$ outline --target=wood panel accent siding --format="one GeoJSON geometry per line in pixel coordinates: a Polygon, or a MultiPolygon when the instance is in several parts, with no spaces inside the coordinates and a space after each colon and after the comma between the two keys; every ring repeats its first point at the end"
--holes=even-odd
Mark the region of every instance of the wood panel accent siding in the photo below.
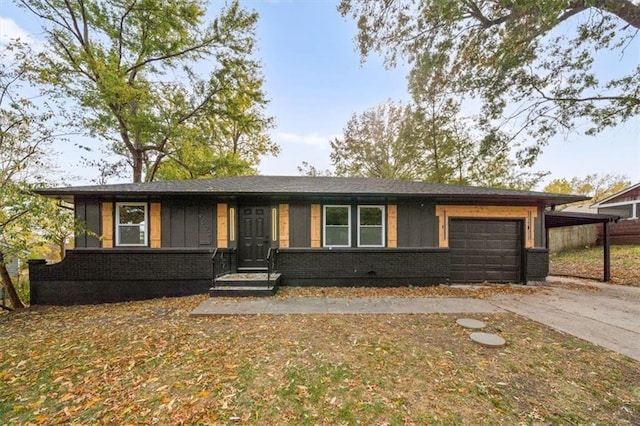
{"type": "Polygon", "coordinates": [[[113,232],[114,228],[113,207],[113,202],[103,202],[101,207],[102,229],[102,236],[101,236],[103,248],[113,248],[113,232]]]}
{"type": "Polygon", "coordinates": [[[216,225],[217,231],[217,248],[227,248],[228,244],[228,211],[226,203],[217,203],[217,215],[216,225]]]}
{"type": "Polygon", "coordinates": [[[290,227],[289,218],[289,204],[280,204],[278,208],[279,224],[279,248],[289,248],[289,225],[290,227]]]}
{"type": "Polygon", "coordinates": [[[150,248],[161,248],[161,224],[162,226],[161,217],[161,204],[153,201],[150,205],[150,248]]]}
{"type": "Polygon", "coordinates": [[[387,205],[387,247],[392,248],[397,248],[397,205],[387,205]]]}
{"type": "Polygon", "coordinates": [[[322,225],[321,208],[321,204],[311,204],[311,248],[317,248],[321,247],[321,229],[322,225]]]}
{"type": "Polygon", "coordinates": [[[535,225],[538,214],[538,206],[474,206],[452,205],[436,205],[436,216],[438,217],[439,235],[439,247],[449,247],[449,218],[456,218],[497,219],[520,219],[524,221],[524,238],[526,248],[531,248],[535,246],[535,225]]]}

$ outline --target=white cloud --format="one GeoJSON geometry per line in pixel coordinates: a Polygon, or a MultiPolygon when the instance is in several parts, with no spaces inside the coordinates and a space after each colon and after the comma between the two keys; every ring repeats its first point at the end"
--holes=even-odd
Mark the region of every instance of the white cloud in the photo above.
{"type": "Polygon", "coordinates": [[[285,132],[279,132],[274,135],[275,142],[279,142],[297,144],[309,145],[316,146],[328,146],[330,141],[339,136],[340,135],[330,135],[326,136],[315,133],[303,135],[293,133],[285,132]]]}
{"type": "Polygon", "coordinates": [[[34,40],[31,34],[19,26],[16,22],[9,18],[0,17],[0,44],[4,44],[8,43],[12,40],[19,39],[24,43],[33,44],[34,40]]]}

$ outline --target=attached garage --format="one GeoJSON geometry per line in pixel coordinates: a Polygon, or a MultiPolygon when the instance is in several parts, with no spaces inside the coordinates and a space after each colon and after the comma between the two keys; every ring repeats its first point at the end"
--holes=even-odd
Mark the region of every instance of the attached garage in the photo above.
{"type": "Polygon", "coordinates": [[[524,247],[523,234],[523,220],[451,219],[449,233],[449,247],[451,251],[451,270],[450,281],[455,282],[522,282],[522,252],[524,247]]]}

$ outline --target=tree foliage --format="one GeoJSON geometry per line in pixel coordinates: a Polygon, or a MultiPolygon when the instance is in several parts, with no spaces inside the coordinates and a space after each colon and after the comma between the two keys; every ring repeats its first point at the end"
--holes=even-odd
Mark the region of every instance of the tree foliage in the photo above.
{"type": "Polygon", "coordinates": [[[407,107],[390,103],[372,108],[359,115],[354,114],[345,126],[343,137],[334,139],[331,143],[331,160],[335,168],[335,173],[339,176],[355,176],[378,177],[397,179],[418,179],[424,169],[418,153],[419,148],[417,139],[408,137],[404,128],[409,112],[407,107]]]}
{"type": "Polygon", "coordinates": [[[303,161],[297,168],[299,174],[303,176],[316,177],[329,177],[335,175],[333,171],[329,169],[322,170],[313,165],[307,161],[303,161]]]}
{"type": "Polygon", "coordinates": [[[273,119],[265,116],[264,110],[267,100],[261,90],[262,81],[247,75],[239,83],[243,90],[221,94],[219,101],[215,106],[216,110],[188,128],[184,140],[169,153],[166,161],[160,167],[156,176],[161,179],[177,179],[256,174],[256,168],[263,154],[279,154],[279,147],[273,143],[266,131],[273,127],[273,119]]]}
{"type": "Polygon", "coordinates": [[[459,105],[452,100],[442,96],[436,96],[419,105],[397,105],[392,102],[370,109],[359,115],[354,114],[345,127],[343,136],[331,142],[331,159],[338,176],[359,176],[417,180],[438,183],[529,189],[536,185],[545,174],[528,171],[526,165],[516,159],[511,138],[498,130],[483,128],[472,120],[460,118],[459,105]]]}
{"type": "Polygon", "coordinates": [[[550,181],[543,189],[545,192],[565,194],[578,194],[591,197],[592,198],[583,204],[591,204],[596,203],[614,194],[623,190],[632,184],[628,177],[623,175],[609,174],[600,175],[598,174],[590,174],[583,177],[572,177],[571,179],[561,178],[550,181]]]}
{"type": "Polygon", "coordinates": [[[413,65],[413,73],[429,76],[443,67],[448,70],[452,93],[468,95],[484,99],[484,119],[507,119],[511,126],[532,136],[539,147],[558,132],[574,129],[578,120],[586,119],[591,123],[585,133],[592,134],[626,121],[640,113],[640,66],[633,60],[628,68],[613,69],[609,64],[625,55],[637,53],[638,44],[635,38],[640,28],[640,4],[628,0],[544,1],[531,0],[515,2],[492,0],[487,1],[393,0],[379,1],[357,0],[342,0],[338,10],[345,16],[352,16],[358,23],[357,43],[363,57],[374,51],[382,52],[389,66],[394,66],[401,57],[413,65]],[[606,64],[609,72],[605,77],[598,59],[606,64]]]}
{"type": "Polygon", "coordinates": [[[8,291],[12,305],[16,307],[23,307],[6,268],[6,263],[15,258],[25,259],[36,240],[46,240],[56,235],[59,242],[73,233],[73,220],[71,216],[62,214],[53,201],[36,195],[31,191],[46,179],[43,175],[47,171],[47,158],[51,153],[51,141],[57,136],[52,131],[52,115],[46,104],[36,105],[25,97],[25,78],[32,53],[24,46],[15,42],[1,47],[0,59],[0,275],[2,283],[8,291]],[[36,231],[47,224],[53,225],[51,233],[40,233],[36,231]]]}
{"type": "MultiPolygon", "coordinates": [[[[92,136],[107,142],[114,153],[124,157],[131,168],[133,181],[153,180],[165,161],[173,162],[173,168],[186,168],[185,175],[201,175],[202,165],[184,162],[194,145],[215,159],[221,151],[223,158],[231,152],[240,162],[254,168],[261,155],[278,151],[265,132],[271,124],[271,119],[264,116],[263,108],[267,101],[263,92],[259,63],[253,59],[257,14],[247,12],[235,1],[222,8],[218,16],[208,24],[204,23],[207,3],[201,0],[182,0],[167,2],[159,0],[18,0],[19,4],[41,19],[49,41],[45,52],[41,55],[36,69],[40,81],[48,84],[52,93],[63,94],[75,103],[74,122],[92,136]],[[227,148],[236,145],[236,152],[227,148]],[[217,129],[209,127],[215,121],[217,129]]],[[[163,174],[173,176],[172,166],[167,166],[163,174]]]]}

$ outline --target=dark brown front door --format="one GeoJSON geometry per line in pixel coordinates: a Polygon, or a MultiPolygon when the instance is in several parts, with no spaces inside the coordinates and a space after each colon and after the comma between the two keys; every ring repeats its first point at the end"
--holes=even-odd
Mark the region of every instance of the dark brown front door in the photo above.
{"type": "Polygon", "coordinates": [[[243,268],[266,268],[269,245],[269,206],[257,206],[252,207],[239,207],[239,239],[238,258],[239,262],[238,267],[243,268]]]}

